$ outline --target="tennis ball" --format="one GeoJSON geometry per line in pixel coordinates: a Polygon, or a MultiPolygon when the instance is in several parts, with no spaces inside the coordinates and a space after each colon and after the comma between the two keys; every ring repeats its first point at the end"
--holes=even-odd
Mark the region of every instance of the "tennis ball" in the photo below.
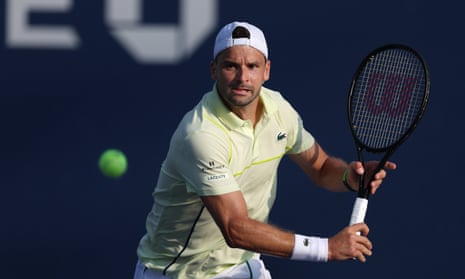
{"type": "Polygon", "coordinates": [[[127,160],[125,154],[119,150],[115,149],[108,149],[103,152],[100,157],[98,164],[101,171],[106,177],[117,178],[121,176],[126,172],[127,168],[127,160]]]}

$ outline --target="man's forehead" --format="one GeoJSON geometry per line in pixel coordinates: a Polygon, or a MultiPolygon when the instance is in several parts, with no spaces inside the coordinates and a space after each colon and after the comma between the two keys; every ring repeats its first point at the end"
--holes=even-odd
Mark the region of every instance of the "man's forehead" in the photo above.
{"type": "Polygon", "coordinates": [[[224,50],[218,57],[219,59],[224,60],[242,60],[244,59],[249,62],[252,61],[261,61],[265,58],[262,52],[253,47],[245,45],[236,45],[238,46],[233,46],[224,50]]]}

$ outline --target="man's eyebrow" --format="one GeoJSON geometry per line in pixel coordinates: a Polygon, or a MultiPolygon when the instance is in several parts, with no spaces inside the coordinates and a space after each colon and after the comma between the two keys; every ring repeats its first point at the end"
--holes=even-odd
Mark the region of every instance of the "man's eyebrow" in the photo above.
{"type": "Polygon", "coordinates": [[[221,64],[232,64],[237,65],[238,63],[232,60],[224,59],[225,60],[221,61],[221,64]]]}

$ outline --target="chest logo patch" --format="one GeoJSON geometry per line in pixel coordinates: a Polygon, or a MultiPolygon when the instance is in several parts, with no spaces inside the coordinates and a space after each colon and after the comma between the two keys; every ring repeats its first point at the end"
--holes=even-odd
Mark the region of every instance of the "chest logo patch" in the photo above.
{"type": "Polygon", "coordinates": [[[287,133],[283,132],[279,132],[277,135],[277,140],[278,142],[283,140],[287,138],[287,133]]]}

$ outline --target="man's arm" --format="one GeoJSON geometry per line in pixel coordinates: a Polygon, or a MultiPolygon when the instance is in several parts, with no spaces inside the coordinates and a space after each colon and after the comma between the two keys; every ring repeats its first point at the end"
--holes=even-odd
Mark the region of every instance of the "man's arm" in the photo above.
{"type": "Polygon", "coordinates": [[[248,212],[246,203],[240,190],[231,193],[215,196],[203,196],[202,200],[208,210],[221,230],[224,237],[228,245],[233,248],[239,248],[265,254],[281,257],[291,257],[294,245],[294,234],[275,227],[271,225],[254,220],[248,217],[248,212]]]}
{"type": "MultiPolygon", "coordinates": [[[[248,215],[245,201],[240,191],[231,192],[231,193],[215,196],[203,196],[201,199],[219,227],[228,245],[233,248],[238,248],[274,256],[289,258],[292,256],[295,248],[295,234],[278,228],[249,218],[248,215]]],[[[354,258],[358,258],[362,262],[366,261],[365,255],[371,255],[371,243],[366,236],[368,233],[368,228],[366,224],[355,224],[344,229],[328,240],[327,260],[342,260],[354,258]],[[362,235],[356,234],[361,231],[362,235]]]]}
{"type": "MultiPolygon", "coordinates": [[[[348,171],[347,180],[352,189],[358,190],[359,176],[363,174],[365,171],[361,162],[355,161],[349,164],[338,158],[330,156],[315,142],[312,147],[298,154],[289,154],[289,156],[310,178],[315,184],[325,189],[336,192],[348,191],[347,187],[342,182],[342,177],[345,171],[348,171]]],[[[374,179],[371,183],[371,194],[374,194],[381,184],[387,173],[385,170],[395,170],[397,166],[395,163],[389,161],[385,164],[384,168],[374,175],[374,179]]],[[[369,176],[373,173],[378,163],[377,161],[371,161],[364,163],[369,176]]]]}
{"type": "Polygon", "coordinates": [[[347,191],[347,188],[342,183],[342,179],[343,173],[350,167],[347,163],[340,159],[330,156],[321,148],[317,142],[315,142],[312,147],[298,154],[290,154],[289,156],[310,178],[315,184],[328,190],[338,192],[347,191]]]}
{"type": "MultiPolygon", "coordinates": [[[[241,191],[237,191],[216,196],[201,196],[202,200],[220,229],[228,245],[233,248],[238,248],[274,256],[290,258],[296,250],[295,234],[281,229],[274,226],[251,219],[248,215],[247,206],[241,191]]],[[[349,165],[341,160],[327,155],[316,142],[311,148],[301,153],[289,155],[307,174],[314,182],[326,189],[334,191],[348,191],[342,183],[342,176],[345,170],[349,170],[349,180],[353,186],[358,176],[363,169],[360,162],[354,162],[349,165]]],[[[327,260],[341,260],[357,258],[364,263],[366,255],[371,255],[372,245],[366,236],[368,232],[367,224],[356,224],[345,228],[328,240],[327,260]],[[359,236],[357,232],[363,232],[359,236]]],[[[379,186],[386,173],[383,169],[377,176],[375,189],[379,186]]]]}

